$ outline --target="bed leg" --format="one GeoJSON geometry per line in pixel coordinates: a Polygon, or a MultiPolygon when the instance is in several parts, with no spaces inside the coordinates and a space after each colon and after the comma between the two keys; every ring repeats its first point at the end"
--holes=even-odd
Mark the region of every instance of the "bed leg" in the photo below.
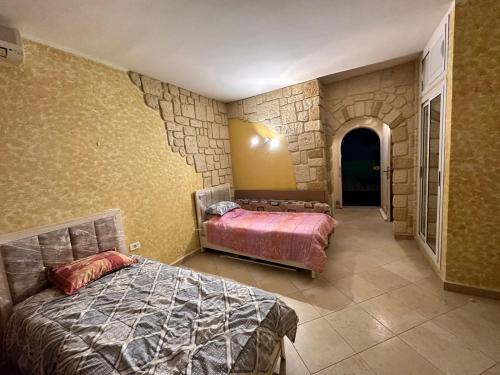
{"type": "Polygon", "coordinates": [[[286,360],[286,356],[285,347],[284,338],[282,338],[281,341],[280,348],[281,358],[282,360],[286,360]]]}
{"type": "Polygon", "coordinates": [[[311,270],[311,275],[312,279],[315,279],[317,275],[316,272],[312,271],[311,270]]]}

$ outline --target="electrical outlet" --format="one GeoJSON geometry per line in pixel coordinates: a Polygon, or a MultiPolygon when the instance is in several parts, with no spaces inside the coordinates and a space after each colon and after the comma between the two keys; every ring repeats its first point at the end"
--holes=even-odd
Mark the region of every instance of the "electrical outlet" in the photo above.
{"type": "Polygon", "coordinates": [[[130,244],[129,243],[129,248],[131,251],[135,251],[141,248],[141,243],[138,241],[130,244]]]}

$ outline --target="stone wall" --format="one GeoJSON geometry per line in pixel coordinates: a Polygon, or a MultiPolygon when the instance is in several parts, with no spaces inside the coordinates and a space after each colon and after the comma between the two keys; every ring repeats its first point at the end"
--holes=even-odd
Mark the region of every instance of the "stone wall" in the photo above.
{"type": "Polygon", "coordinates": [[[167,135],[168,144],[173,152],[178,153],[187,163],[195,168],[196,172],[202,175],[204,187],[209,187],[227,183],[232,184],[232,175],[227,110],[226,104],[197,94],[168,83],[162,82],[134,72],[129,72],[129,76],[132,82],[142,91],[146,105],[158,112],[164,122],[167,135]]]}
{"type": "MultiPolygon", "coordinates": [[[[415,61],[390,68],[323,85],[321,101],[321,119],[323,123],[327,148],[330,153],[333,137],[338,129],[348,122],[354,119],[371,117],[380,120],[391,128],[392,145],[393,191],[393,201],[394,231],[397,236],[404,237],[413,235],[416,215],[417,145],[418,89],[418,63],[415,61]]],[[[327,177],[331,176],[330,154],[327,158],[327,177]]]]}
{"type": "Polygon", "coordinates": [[[288,148],[292,156],[297,187],[298,190],[327,190],[325,138],[323,128],[320,118],[320,84],[318,80],[313,80],[227,104],[228,106],[229,118],[237,118],[250,122],[264,124],[280,134],[286,136],[288,143],[288,148]]]}

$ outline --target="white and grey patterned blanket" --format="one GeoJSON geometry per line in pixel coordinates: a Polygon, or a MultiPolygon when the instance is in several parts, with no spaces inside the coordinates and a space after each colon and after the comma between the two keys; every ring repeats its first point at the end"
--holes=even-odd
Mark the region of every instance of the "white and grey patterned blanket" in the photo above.
{"type": "Polygon", "coordinates": [[[139,263],[103,277],[71,296],[66,296],[52,288],[37,294],[18,305],[9,321],[5,337],[8,356],[18,364],[22,371],[31,374],[217,374],[251,373],[268,370],[272,366],[271,352],[284,335],[294,340],[298,319],[294,311],[273,295],[258,289],[139,257],[139,263]]]}

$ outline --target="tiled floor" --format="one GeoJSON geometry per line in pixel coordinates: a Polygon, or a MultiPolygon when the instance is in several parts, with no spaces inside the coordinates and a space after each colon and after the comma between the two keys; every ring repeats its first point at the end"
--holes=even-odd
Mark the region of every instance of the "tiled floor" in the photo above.
{"type": "Polygon", "coordinates": [[[202,272],[229,278],[279,294],[285,302],[295,309],[300,319],[296,342],[286,342],[287,359],[280,369],[280,374],[394,374],[398,375],[421,374],[477,374],[500,375],[500,302],[445,291],[413,241],[397,241],[393,239],[390,224],[383,221],[376,208],[346,208],[335,212],[339,224],[327,254],[329,258],[325,271],[316,279],[311,279],[309,273],[288,271],[222,257],[220,253],[206,252],[188,259],[183,265],[202,272]]]}

